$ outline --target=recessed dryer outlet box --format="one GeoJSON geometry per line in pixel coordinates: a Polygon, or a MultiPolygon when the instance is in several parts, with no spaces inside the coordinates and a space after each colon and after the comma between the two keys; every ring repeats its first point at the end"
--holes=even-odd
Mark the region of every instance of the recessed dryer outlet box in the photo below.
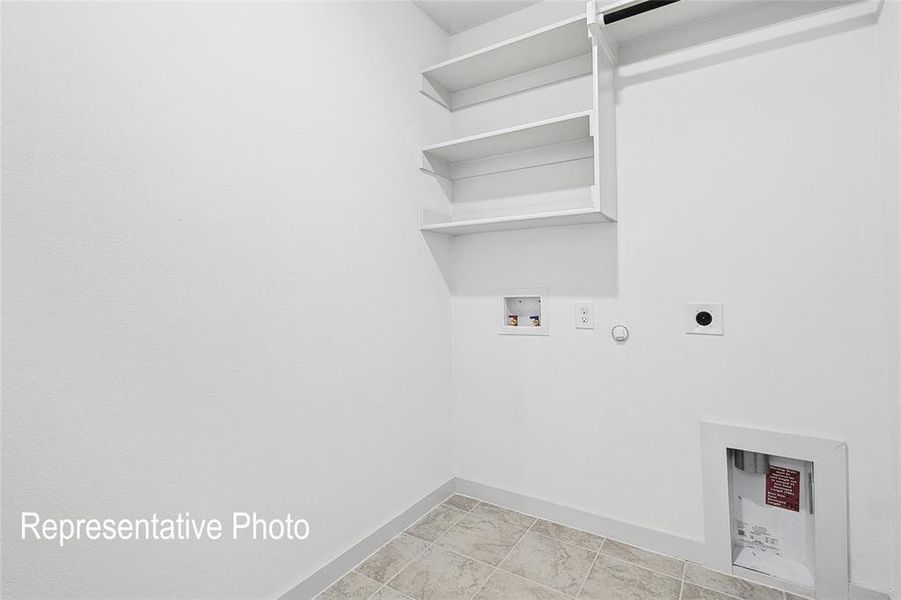
{"type": "Polygon", "coordinates": [[[500,299],[500,334],[511,335],[548,335],[547,312],[545,308],[546,293],[544,289],[532,288],[508,291],[500,299]]]}
{"type": "Polygon", "coordinates": [[[727,450],[730,505],[733,566],[751,570],[810,589],[815,586],[814,574],[815,558],[814,471],[812,461],[732,448],[727,450]]]}
{"type": "Polygon", "coordinates": [[[688,303],[685,307],[685,329],[687,334],[723,336],[723,303],[688,303]]]}

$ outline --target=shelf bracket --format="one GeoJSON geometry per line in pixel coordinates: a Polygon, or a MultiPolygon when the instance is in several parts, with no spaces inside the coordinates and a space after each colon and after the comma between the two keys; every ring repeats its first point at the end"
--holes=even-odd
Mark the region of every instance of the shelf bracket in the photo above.
{"type": "Polygon", "coordinates": [[[448,181],[453,180],[453,172],[451,164],[447,161],[437,157],[433,156],[426,152],[420,152],[420,170],[425,173],[436,176],[448,181]]]}
{"type": "Polygon", "coordinates": [[[420,93],[433,100],[447,109],[451,109],[452,103],[452,95],[444,88],[432,80],[425,74],[421,74],[421,84],[420,93]]]}
{"type": "Polygon", "coordinates": [[[618,65],[618,50],[615,43],[604,31],[605,24],[603,18],[603,14],[599,9],[597,0],[588,0],[587,5],[587,23],[590,36],[601,50],[604,52],[610,62],[614,65],[618,65]]]}

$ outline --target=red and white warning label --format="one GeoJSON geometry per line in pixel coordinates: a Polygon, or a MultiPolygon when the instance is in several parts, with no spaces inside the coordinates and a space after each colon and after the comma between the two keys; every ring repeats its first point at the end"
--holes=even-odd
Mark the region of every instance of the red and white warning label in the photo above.
{"type": "Polygon", "coordinates": [[[766,479],[766,504],[772,506],[798,512],[800,507],[800,488],[801,472],[777,466],[770,466],[766,479]]]}

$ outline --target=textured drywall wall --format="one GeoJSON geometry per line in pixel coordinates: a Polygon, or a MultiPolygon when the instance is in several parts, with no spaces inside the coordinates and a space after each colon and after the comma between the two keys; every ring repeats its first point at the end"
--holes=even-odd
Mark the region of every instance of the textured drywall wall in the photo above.
{"type": "Polygon", "coordinates": [[[447,114],[418,95],[417,69],[446,55],[447,36],[410,3],[3,3],[3,395],[2,418],[3,598],[225,598],[276,597],[450,478],[450,308],[448,288],[437,265],[447,248],[427,245],[417,230],[419,202],[428,182],[416,170],[417,149],[425,140],[446,135],[447,114]],[[47,517],[126,518],[190,514],[227,520],[232,511],[252,511],[274,518],[290,512],[311,522],[307,541],[128,542],[86,541],[65,545],[19,540],[19,512],[36,511],[47,517]]]}
{"type": "Polygon", "coordinates": [[[889,393],[894,402],[895,443],[894,448],[896,463],[893,471],[895,503],[894,522],[895,541],[893,551],[894,577],[893,598],[901,598],[901,515],[901,434],[901,320],[901,230],[901,2],[895,1],[884,2],[877,28],[881,88],[880,93],[881,106],[880,115],[881,160],[883,195],[885,206],[884,228],[887,242],[888,296],[889,328],[899,333],[891,341],[889,348],[888,370],[890,377],[889,393]]]}

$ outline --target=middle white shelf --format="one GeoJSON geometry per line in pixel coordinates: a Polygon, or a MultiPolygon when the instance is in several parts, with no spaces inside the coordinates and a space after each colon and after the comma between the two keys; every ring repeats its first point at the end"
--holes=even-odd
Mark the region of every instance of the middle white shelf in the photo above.
{"type": "Polygon", "coordinates": [[[591,111],[583,111],[562,116],[431,145],[422,148],[421,170],[452,181],[459,179],[581,158],[590,158],[594,155],[591,143],[591,111]]]}
{"type": "Polygon", "coordinates": [[[592,111],[581,111],[552,118],[427,146],[421,149],[421,170],[434,176],[447,196],[449,207],[446,211],[426,210],[423,214],[422,230],[453,235],[506,229],[607,221],[594,199],[594,149],[592,111]]]}

